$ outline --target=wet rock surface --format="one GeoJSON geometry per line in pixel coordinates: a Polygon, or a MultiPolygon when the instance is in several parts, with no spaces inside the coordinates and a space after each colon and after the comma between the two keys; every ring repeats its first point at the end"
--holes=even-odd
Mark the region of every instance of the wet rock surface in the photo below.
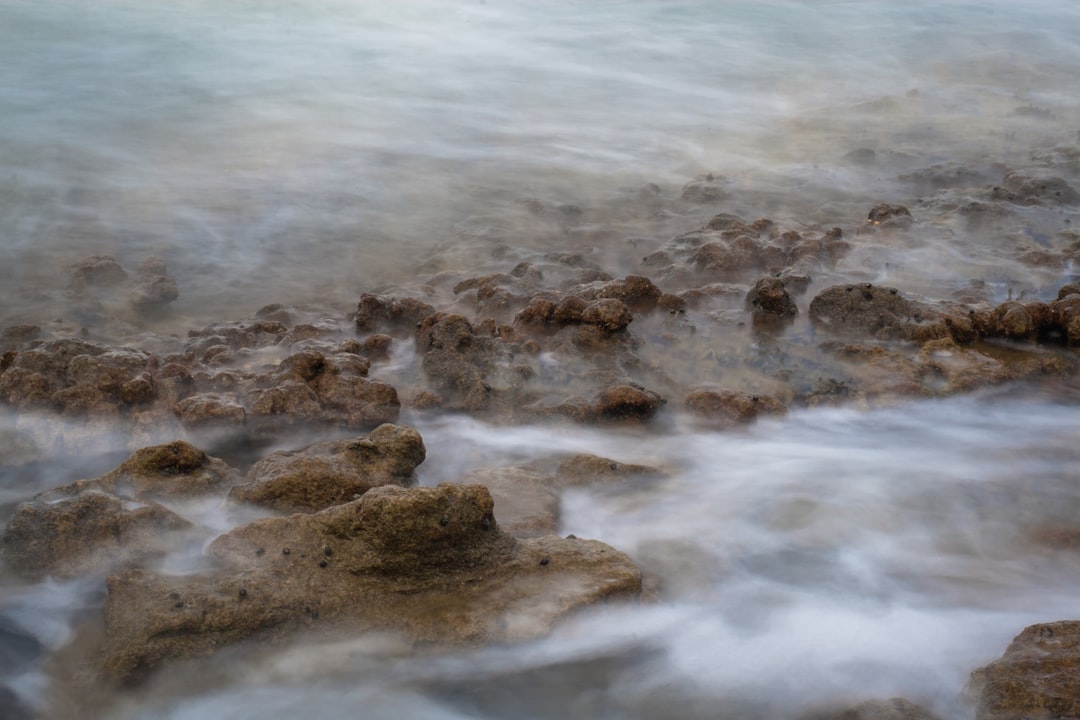
{"type": "Polygon", "coordinates": [[[425,460],[426,451],[419,433],[408,427],[385,424],[378,427],[365,437],[345,440],[319,442],[298,451],[278,451],[254,464],[243,483],[232,488],[229,495],[230,500],[258,505],[282,512],[313,512],[352,501],[374,487],[390,484],[406,487],[415,484],[415,468],[425,460]]]}
{"type": "Polygon", "coordinates": [[[640,572],[626,556],[600,542],[550,537],[519,541],[502,531],[494,518],[492,497],[483,486],[443,484],[436,488],[377,487],[358,500],[317,513],[257,521],[220,536],[208,550],[224,567],[215,575],[179,578],[132,570],[109,577],[105,617],[108,640],[101,670],[115,682],[133,682],[167,661],[200,657],[247,638],[273,640],[303,629],[313,632],[393,631],[418,644],[476,644],[537,637],[568,612],[611,598],[634,598],[640,590],[640,572]]]}
{"type": "Polygon", "coordinates": [[[1029,626],[1013,639],[1000,659],[974,671],[971,678],[971,689],[977,700],[977,720],[1019,720],[1025,718],[1054,720],[1077,717],[1080,711],[1080,621],[1062,621],[1029,626]]]}
{"type": "Polygon", "coordinates": [[[132,504],[99,492],[86,492],[71,498],[52,502],[41,500],[30,501],[20,505],[0,538],[0,548],[5,565],[19,575],[34,578],[50,575],[63,578],[103,569],[128,560],[145,560],[164,555],[175,543],[168,533],[187,529],[190,523],[161,505],[151,502],[132,504]]]}

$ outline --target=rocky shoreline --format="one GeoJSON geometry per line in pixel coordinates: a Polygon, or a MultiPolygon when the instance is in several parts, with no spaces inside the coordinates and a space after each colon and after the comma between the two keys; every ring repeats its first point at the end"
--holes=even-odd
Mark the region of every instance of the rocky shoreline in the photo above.
{"type": "MultiPolygon", "coordinates": [[[[1074,212],[1080,196],[1066,180],[1039,168],[1004,171],[1000,183],[968,191],[966,203],[955,203],[949,187],[916,206],[879,203],[845,229],[712,212],[730,196],[729,180],[710,174],[692,180],[668,206],[710,215],[704,225],[672,236],[643,256],[638,271],[619,275],[587,252],[494,247],[483,273],[446,269],[438,256],[421,267],[415,282],[363,291],[351,313],[283,304],[268,305],[247,319],[225,320],[177,336],[138,330],[168,315],[182,288],[160,258],[148,258],[132,277],[113,257],[92,256],[69,268],[69,293],[99,325],[18,323],[0,332],[0,402],[13,416],[3,463],[15,466],[56,454],[90,454],[109,436],[133,454],[111,472],[45,491],[9,509],[0,551],[7,573],[20,581],[95,576],[107,590],[101,642],[89,653],[97,681],[129,686],[167,664],[203,657],[243,641],[280,642],[297,634],[395,632],[416,647],[510,642],[540,636],[568,614],[595,603],[642,600],[643,572],[627,554],[597,541],[556,537],[560,493],[564,487],[662,475],[666,470],[584,455],[566,459],[555,475],[530,467],[489,468],[436,487],[416,487],[415,468],[431,461],[421,436],[402,419],[451,412],[502,425],[663,426],[678,422],[721,432],[797,408],[831,405],[864,407],[914,398],[938,398],[1009,382],[1075,377],[1080,366],[1080,284],[1066,274],[1080,258],[1080,236],[1065,223],[1046,246],[1003,245],[1002,258],[1060,279],[1052,289],[1028,289],[996,302],[993,283],[975,276],[939,297],[927,297],[844,270],[843,260],[861,248],[918,244],[931,227],[995,216],[1022,218],[1023,207],[1074,212]],[[236,514],[233,529],[217,534],[183,515],[186,502],[220,502],[236,514]],[[170,548],[210,541],[194,573],[173,576],[157,567],[170,548]],[[132,322],[120,343],[109,339],[108,309],[126,302],[132,322]],[[239,447],[246,461],[233,464],[212,454],[239,447]],[[288,439],[290,448],[261,455],[258,449],[288,439]]],[[[972,687],[979,720],[1076,717],[1075,623],[1064,621],[1025,629],[1001,659],[974,672],[972,687]]],[[[518,209],[578,244],[587,211],[575,206],[527,198],[518,209]]],[[[835,718],[926,718],[928,711],[903,699],[860,705],[835,718]]],[[[659,188],[643,188],[638,202],[663,215],[659,188]]]]}

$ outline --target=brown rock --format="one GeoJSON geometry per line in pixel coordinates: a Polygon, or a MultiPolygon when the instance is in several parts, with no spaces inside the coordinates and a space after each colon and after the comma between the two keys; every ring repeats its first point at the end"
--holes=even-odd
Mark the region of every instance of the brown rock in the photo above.
{"type": "Polygon", "coordinates": [[[376,630],[395,632],[414,642],[447,644],[503,642],[537,637],[570,611],[610,598],[635,598],[640,591],[641,573],[628,557],[599,542],[551,537],[517,540],[501,530],[494,519],[492,497],[483,486],[444,484],[436,488],[379,487],[368,492],[361,499],[314,514],[260,520],[227,533],[211,543],[209,551],[223,566],[221,575],[174,578],[136,570],[109,577],[105,617],[107,637],[103,673],[114,681],[133,682],[167,660],[198,657],[247,638],[276,639],[302,628],[338,636],[376,630]]]}
{"type": "Polygon", "coordinates": [[[146,312],[161,310],[174,301],[180,296],[177,284],[173,278],[160,273],[160,275],[148,275],[141,278],[137,286],[130,296],[131,305],[138,311],[146,312]]]}
{"type": "Polygon", "coordinates": [[[72,282],[77,286],[108,287],[115,286],[125,281],[128,275],[112,256],[89,256],[71,267],[72,282]]]}
{"type": "Polygon", "coordinates": [[[198,429],[214,427],[243,428],[246,418],[246,411],[235,397],[227,394],[209,393],[200,393],[186,398],[176,403],[175,410],[183,425],[189,428],[198,429]]]}
{"type": "Polygon", "coordinates": [[[727,183],[726,179],[709,173],[698,177],[684,185],[681,195],[682,199],[689,202],[702,203],[718,202],[726,198],[728,194],[726,187],[727,183]]]}
{"type": "Polygon", "coordinates": [[[477,468],[460,481],[467,485],[482,485],[488,489],[494,501],[494,507],[501,529],[516,537],[533,537],[552,534],[557,531],[560,513],[560,498],[554,478],[531,469],[518,467],[477,468]]]}
{"type": "Polygon", "coordinates": [[[365,438],[319,442],[295,452],[279,451],[257,462],[251,469],[244,484],[235,486],[229,493],[230,500],[252,503],[283,512],[313,512],[352,501],[374,487],[390,484],[408,487],[415,484],[414,470],[427,456],[420,434],[408,427],[386,424],[378,427],[365,438]]]}
{"type": "Polygon", "coordinates": [[[781,415],[786,413],[786,406],[775,398],[763,395],[753,395],[741,392],[726,390],[699,389],[691,392],[684,397],[684,406],[696,416],[720,427],[730,427],[736,425],[749,423],[764,415],[781,415]]]}
{"type": "Polygon", "coordinates": [[[589,304],[582,310],[581,321],[587,324],[594,325],[608,332],[616,332],[624,329],[633,321],[633,316],[626,304],[619,300],[613,299],[600,299],[589,304]]]}
{"type": "Polygon", "coordinates": [[[896,339],[927,340],[948,335],[948,330],[940,313],[926,305],[906,298],[896,289],[865,283],[854,285],[834,286],[820,293],[811,302],[808,314],[817,327],[836,334],[861,334],[880,339],[896,339]]]}
{"type": "Polygon", "coordinates": [[[417,333],[417,349],[424,354],[420,368],[442,398],[446,407],[455,407],[471,412],[481,412],[514,405],[534,371],[527,361],[516,358],[510,347],[493,337],[477,332],[465,317],[459,315],[439,313],[425,319],[417,333]]]}
{"type": "Polygon", "coordinates": [[[57,501],[36,500],[20,504],[0,539],[0,547],[5,562],[10,569],[26,577],[54,576],[69,577],[108,567],[119,562],[143,559],[164,553],[170,541],[163,533],[186,529],[190,523],[160,505],[150,502],[131,508],[123,501],[99,492],[86,492],[75,497],[57,501]]]}
{"type": "Polygon", "coordinates": [[[559,465],[556,475],[556,479],[560,485],[566,487],[655,477],[662,474],[658,468],[648,466],[617,462],[611,459],[587,454],[579,454],[567,459],[559,465]]]}
{"type": "Polygon", "coordinates": [[[665,402],[659,394],[636,385],[626,384],[619,384],[604,389],[595,396],[591,404],[591,414],[595,419],[603,421],[636,422],[643,422],[651,419],[665,402]]]}
{"type": "Polygon", "coordinates": [[[805,716],[802,720],[939,720],[936,716],[924,707],[903,698],[892,698],[888,700],[869,700],[841,712],[820,712],[805,716]]]}
{"type": "Polygon", "coordinates": [[[207,455],[204,451],[184,441],[176,441],[165,444],[147,447],[137,450],[115,469],[96,479],[78,481],[45,493],[38,497],[45,499],[74,495],[92,490],[102,491],[124,499],[144,500],[151,499],[171,499],[223,493],[230,485],[239,480],[239,474],[224,461],[207,455]]]}
{"type": "Polygon", "coordinates": [[[773,277],[759,279],[746,296],[745,305],[755,319],[760,317],[771,318],[790,319],[797,315],[798,309],[788,293],[783,280],[773,277]]]}
{"type": "Polygon", "coordinates": [[[1028,626],[1012,641],[1001,658],[972,672],[971,689],[977,700],[976,720],[1062,720],[1080,717],[1080,621],[1062,621],[1028,626]]]}
{"type": "Polygon", "coordinates": [[[436,312],[434,307],[420,300],[413,298],[396,298],[364,293],[359,301],[355,321],[357,335],[362,335],[383,330],[413,330],[422,319],[436,312]]]}

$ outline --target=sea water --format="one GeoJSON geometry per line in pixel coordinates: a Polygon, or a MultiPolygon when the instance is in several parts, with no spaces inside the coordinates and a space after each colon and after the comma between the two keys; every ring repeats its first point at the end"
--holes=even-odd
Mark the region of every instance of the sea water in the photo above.
{"type": "MultiPolygon", "coordinates": [[[[1077,141],[1080,7],[1068,2],[802,2],[254,1],[5,0],[0,9],[0,322],[89,322],[65,290],[67,266],[89,255],[112,255],[126,267],[160,255],[182,290],[171,315],[138,330],[168,333],[244,316],[267,302],[314,303],[344,311],[368,288],[411,282],[422,261],[457,270],[484,267],[496,247],[544,248],[549,234],[522,231],[519,198],[586,207],[597,232],[557,241],[589,253],[613,272],[632,272],[643,255],[722,209],[794,223],[854,224],[878,201],[913,203],[939,189],[909,175],[933,167],[962,171],[972,186],[999,182],[1005,170],[1077,141]],[[733,207],[708,208],[698,217],[639,222],[633,199],[649,183],[665,198],[704,172],[730,180],[733,207]],[[869,149],[877,160],[870,166],[851,160],[869,149]]],[[[492,426],[461,418],[402,417],[420,428],[431,459],[419,469],[422,484],[457,479],[476,466],[538,463],[576,451],[662,467],[663,479],[629,487],[570,490],[564,497],[560,533],[601,539],[630,554],[646,569],[652,603],[587,612],[536,643],[417,658],[384,637],[285,648],[118,698],[107,712],[123,718],[259,717],[606,718],[788,717],[872,698],[906,696],[949,718],[970,716],[962,693],[969,671],[997,656],[1022,626],[1075,616],[1078,556],[1038,541],[1042,530],[1072,527],[1080,470],[1075,389],[1044,385],[878,409],[803,409],[735,433],[706,433],[671,420],[643,432],[492,426]]],[[[1024,268],[1007,253],[1014,236],[937,225],[914,246],[858,246],[826,280],[884,280],[931,296],[976,277],[988,279],[999,301],[1015,291],[1046,294],[1072,273],[1024,268]]],[[[72,640],[75,624],[100,607],[102,590],[91,582],[4,586],[0,616],[26,649],[2,671],[25,708],[53,708],[46,657],[72,640]]],[[[113,453],[75,465],[47,462],[5,468],[2,505],[116,463],[113,453]]],[[[1023,217],[1030,238],[1050,238],[1072,218],[1058,209],[1030,208],[1023,217]]],[[[215,508],[201,522],[217,528],[215,508]]],[[[91,326],[103,338],[116,326],[91,326]]]]}

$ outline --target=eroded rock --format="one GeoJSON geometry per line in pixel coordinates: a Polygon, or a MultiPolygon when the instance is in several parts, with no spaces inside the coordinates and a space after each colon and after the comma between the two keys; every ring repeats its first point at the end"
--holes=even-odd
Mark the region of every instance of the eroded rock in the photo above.
{"type": "Polygon", "coordinates": [[[108,679],[131,683],[168,660],[198,657],[248,638],[272,639],[289,635],[299,628],[336,634],[391,630],[418,644],[467,644],[523,640],[545,634],[553,623],[572,611],[609,598],[637,598],[641,585],[640,571],[627,556],[597,541],[551,537],[517,540],[500,529],[494,518],[492,497],[484,486],[447,484],[434,488],[377,487],[356,501],[317,513],[259,520],[215,539],[208,550],[224,567],[218,575],[173,577],[137,570],[110,576],[105,613],[107,639],[102,670],[108,679]]]}
{"type": "Polygon", "coordinates": [[[420,434],[410,427],[383,424],[363,438],[318,442],[299,451],[279,451],[255,463],[243,484],[233,487],[229,494],[230,499],[271,508],[281,512],[313,512],[352,501],[374,487],[391,484],[408,487],[415,484],[414,470],[427,456],[420,434]]]}
{"type": "Polygon", "coordinates": [[[1063,720],[1080,717],[1080,621],[1061,621],[1029,626],[1013,639],[1000,659],[974,671],[971,678],[971,689],[977,701],[976,720],[1063,720]]]}
{"type": "Polygon", "coordinates": [[[120,562],[140,560],[162,555],[170,549],[169,533],[186,529],[190,524],[178,515],[154,502],[132,503],[98,492],[85,492],[74,497],[56,501],[36,500],[20,504],[0,539],[0,547],[6,566],[20,575],[31,577],[50,575],[65,578],[107,568],[120,562]]]}

